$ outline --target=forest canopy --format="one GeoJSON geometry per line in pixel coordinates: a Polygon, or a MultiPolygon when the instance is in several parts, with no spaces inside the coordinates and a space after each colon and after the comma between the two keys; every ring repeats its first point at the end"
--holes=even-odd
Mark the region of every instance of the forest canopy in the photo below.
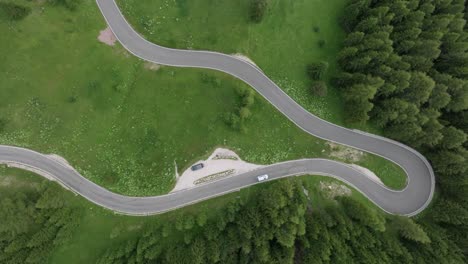
{"type": "Polygon", "coordinates": [[[435,199],[425,218],[419,221],[443,227],[445,235],[457,244],[459,249],[466,255],[468,242],[468,181],[466,175],[468,164],[467,138],[468,128],[468,64],[467,3],[463,0],[442,0],[438,1],[416,0],[394,0],[390,1],[352,0],[346,8],[341,23],[347,35],[344,41],[344,46],[337,57],[342,71],[333,81],[341,89],[345,104],[347,119],[350,124],[370,121],[382,128],[386,136],[405,143],[422,152],[430,161],[436,173],[436,179],[441,196],[435,199]]]}

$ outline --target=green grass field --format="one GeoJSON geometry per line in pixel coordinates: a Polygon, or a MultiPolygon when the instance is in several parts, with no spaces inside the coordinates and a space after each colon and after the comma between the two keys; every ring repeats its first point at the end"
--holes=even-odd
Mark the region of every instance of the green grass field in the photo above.
{"type": "MultiPolygon", "coordinates": [[[[0,91],[0,118],[6,124],[0,133],[0,144],[8,144],[28,147],[46,153],[55,153],[64,157],[84,175],[93,181],[113,191],[129,195],[156,195],[170,191],[174,183],[175,162],[180,171],[218,146],[223,146],[234,150],[246,161],[264,164],[299,158],[328,157],[329,150],[325,142],[302,132],[261,97],[256,95],[251,118],[245,122],[246,131],[242,133],[232,129],[224,123],[224,114],[238,110],[241,98],[235,90],[248,87],[240,81],[221,73],[206,70],[163,67],[156,71],[147,69],[145,62],[131,56],[120,46],[111,47],[97,41],[97,37],[106,25],[94,1],[90,0],[82,1],[77,9],[72,12],[62,7],[24,0],[18,2],[32,7],[32,13],[23,20],[15,22],[0,21],[0,30],[7,41],[0,42],[0,77],[2,84],[0,91]]],[[[392,187],[398,188],[404,186],[405,176],[401,170],[391,170],[378,175],[392,187]]],[[[380,158],[368,155],[362,166],[380,168],[374,164],[392,164],[380,158]]]]}

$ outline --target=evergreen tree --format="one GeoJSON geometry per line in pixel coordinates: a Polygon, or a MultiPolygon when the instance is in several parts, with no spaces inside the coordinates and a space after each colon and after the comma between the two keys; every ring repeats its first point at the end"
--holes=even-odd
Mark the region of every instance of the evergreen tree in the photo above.
{"type": "Polygon", "coordinates": [[[310,79],[313,80],[317,81],[318,80],[322,80],[324,75],[326,72],[328,68],[328,63],[323,61],[321,61],[321,62],[309,64],[307,67],[307,73],[310,79]]]}
{"type": "Polygon", "coordinates": [[[430,240],[428,236],[421,227],[409,218],[405,217],[395,217],[394,219],[394,223],[401,236],[406,239],[425,244],[430,242],[430,240]]]}
{"type": "Polygon", "coordinates": [[[251,0],[250,5],[250,18],[253,22],[257,23],[261,22],[264,16],[268,6],[268,4],[267,0],[251,0]]]}

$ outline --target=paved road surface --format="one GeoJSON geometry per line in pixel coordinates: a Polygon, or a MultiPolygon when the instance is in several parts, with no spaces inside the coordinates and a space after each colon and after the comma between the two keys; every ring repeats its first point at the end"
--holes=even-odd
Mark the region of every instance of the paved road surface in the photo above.
{"type": "Polygon", "coordinates": [[[256,175],[269,174],[271,179],[301,174],[316,174],[329,175],[341,179],[354,186],[382,209],[390,213],[412,216],[423,210],[431,200],[433,195],[435,180],[431,166],[423,156],[409,147],[392,140],[358,131],[344,128],[325,121],[309,113],[286,94],[255,66],[232,56],[208,51],[190,51],[165,48],[146,41],[125,20],[114,0],[96,0],[99,8],[116,37],[129,52],[145,60],[160,64],[173,66],[207,68],[225,72],[242,80],[251,86],[288,118],[307,133],[324,139],[379,155],[396,163],[404,169],[408,177],[408,184],[404,190],[400,191],[391,190],[371,180],[356,170],[342,163],[323,159],[311,159],[292,161],[274,165],[192,189],[155,197],[127,197],[110,192],[86,179],[73,170],[39,153],[24,149],[0,146],[0,162],[13,162],[34,167],[52,176],[76,192],[95,203],[122,213],[140,215],[159,213],[242,188],[255,183],[256,175]]]}

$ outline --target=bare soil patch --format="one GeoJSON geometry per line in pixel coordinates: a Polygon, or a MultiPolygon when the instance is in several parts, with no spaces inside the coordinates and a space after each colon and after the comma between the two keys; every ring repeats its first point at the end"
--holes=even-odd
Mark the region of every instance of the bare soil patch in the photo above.
{"type": "Polygon", "coordinates": [[[330,199],[334,199],[335,197],[344,196],[349,196],[351,195],[351,191],[347,186],[333,182],[327,182],[321,181],[320,184],[320,188],[326,197],[330,199]]]}
{"type": "Polygon", "coordinates": [[[246,56],[240,53],[236,53],[236,54],[231,55],[237,58],[247,62],[255,66],[257,66],[253,60],[246,56]]]}
{"type": "Polygon", "coordinates": [[[156,71],[160,69],[161,67],[161,65],[155,63],[149,62],[145,62],[144,64],[144,68],[152,71],[156,71]]]}
{"type": "Polygon", "coordinates": [[[374,181],[379,183],[380,184],[384,185],[382,181],[375,173],[368,169],[358,165],[354,164],[348,164],[352,167],[358,170],[365,175],[370,179],[374,181]]]}
{"type": "Polygon", "coordinates": [[[327,142],[327,143],[330,148],[330,156],[349,163],[354,163],[360,161],[362,157],[363,157],[365,153],[359,150],[341,145],[331,142],[327,142]]]}
{"type": "Polygon", "coordinates": [[[103,43],[110,46],[114,46],[117,40],[114,34],[110,28],[111,27],[107,27],[107,28],[101,31],[98,37],[98,40],[103,43]]]}

